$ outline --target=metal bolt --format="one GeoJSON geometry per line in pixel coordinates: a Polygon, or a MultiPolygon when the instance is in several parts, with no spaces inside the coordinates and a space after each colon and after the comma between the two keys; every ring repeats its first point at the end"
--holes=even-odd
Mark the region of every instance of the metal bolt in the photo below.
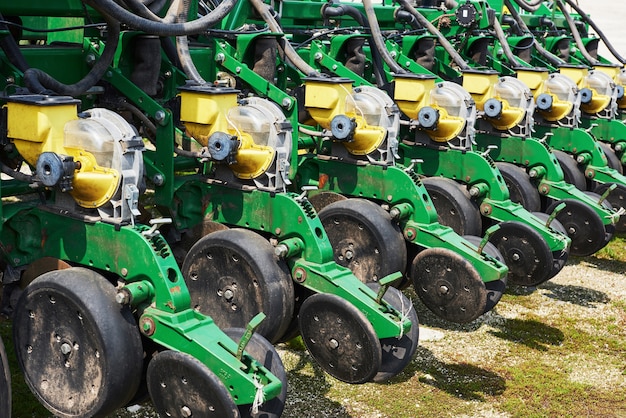
{"type": "Polygon", "coordinates": [[[519,261],[520,259],[520,255],[516,253],[517,254],[513,254],[512,257],[513,261],[519,261]]]}
{"type": "Polygon", "coordinates": [[[316,54],[315,52],[314,58],[316,61],[320,61],[322,58],[323,57],[321,52],[317,52],[316,54]]]}
{"type": "Polygon", "coordinates": [[[227,300],[229,301],[233,299],[234,295],[233,291],[229,289],[228,289],[224,291],[223,297],[227,300]]]}
{"type": "Polygon", "coordinates": [[[123,277],[126,277],[128,274],[128,269],[126,268],[122,268],[120,272],[123,277]]]}
{"type": "Polygon", "coordinates": [[[475,197],[477,197],[480,193],[480,189],[477,187],[471,187],[469,191],[470,196],[475,197]]]}
{"type": "Polygon", "coordinates": [[[585,159],[582,155],[580,157],[579,155],[576,159],[577,163],[581,164],[582,163],[586,160],[585,159]]]}
{"type": "Polygon", "coordinates": [[[335,339],[330,339],[329,341],[329,345],[331,349],[337,349],[339,345],[338,341],[335,339]]]}
{"type": "Polygon", "coordinates": [[[444,295],[448,294],[450,290],[449,289],[446,285],[441,285],[440,288],[440,294],[444,295]]]}
{"type": "Polygon", "coordinates": [[[282,101],[282,107],[287,108],[291,107],[292,103],[291,99],[286,97],[282,101]]]}
{"type": "Polygon", "coordinates": [[[164,176],[161,174],[155,174],[152,178],[152,182],[157,186],[162,186],[164,183],[164,176]]]}
{"type": "Polygon", "coordinates": [[[65,355],[69,354],[71,351],[71,346],[67,343],[63,343],[61,346],[61,352],[65,355]]]}
{"type": "Polygon", "coordinates": [[[351,260],[352,259],[354,255],[352,251],[346,251],[345,256],[345,257],[347,260],[351,260]]]}
{"type": "Polygon", "coordinates": [[[163,110],[159,110],[155,112],[155,116],[154,116],[156,121],[161,124],[165,121],[166,115],[166,114],[163,110]]]}
{"type": "Polygon", "coordinates": [[[181,415],[186,418],[190,417],[192,416],[192,412],[190,408],[187,406],[183,406],[181,409],[181,415]]]}
{"type": "Polygon", "coordinates": [[[130,298],[127,291],[121,290],[116,294],[115,299],[117,303],[121,305],[125,305],[129,303],[130,302],[130,298]]]}
{"type": "Polygon", "coordinates": [[[284,244],[280,244],[275,247],[275,255],[280,258],[282,258],[286,257],[289,251],[289,248],[284,244]]]}
{"type": "Polygon", "coordinates": [[[222,53],[218,53],[216,56],[216,61],[219,63],[223,63],[225,60],[225,55],[222,53]]]}
{"type": "Polygon", "coordinates": [[[91,66],[92,65],[95,63],[96,59],[95,55],[93,54],[88,54],[85,58],[86,63],[91,66]]]}
{"type": "Polygon", "coordinates": [[[172,72],[168,70],[169,71],[164,72],[164,77],[167,78],[171,78],[172,76],[172,72]]]}
{"type": "Polygon", "coordinates": [[[572,227],[571,226],[568,230],[568,234],[570,235],[574,235],[576,233],[576,229],[572,227]]]}

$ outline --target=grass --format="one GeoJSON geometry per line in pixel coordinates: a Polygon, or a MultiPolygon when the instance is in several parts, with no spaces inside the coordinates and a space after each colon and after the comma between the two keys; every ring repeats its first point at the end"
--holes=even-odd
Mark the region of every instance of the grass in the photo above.
{"type": "MultiPolygon", "coordinates": [[[[626,276],[626,238],[617,237],[604,249],[592,257],[571,259],[563,273],[534,290],[511,288],[494,310],[469,324],[451,324],[441,320],[424,308],[411,291],[406,294],[414,300],[423,329],[433,330],[442,338],[422,339],[413,360],[403,372],[386,384],[347,385],[327,375],[312,360],[299,341],[279,346],[288,373],[289,389],[285,417],[464,417],[626,417],[626,276]]],[[[11,347],[10,324],[2,321],[0,331],[9,351],[13,376],[14,417],[49,417],[49,413],[37,404],[18,373],[11,347]]],[[[143,410],[137,416],[155,416],[143,410]]],[[[121,410],[116,416],[133,416],[121,410]]]]}

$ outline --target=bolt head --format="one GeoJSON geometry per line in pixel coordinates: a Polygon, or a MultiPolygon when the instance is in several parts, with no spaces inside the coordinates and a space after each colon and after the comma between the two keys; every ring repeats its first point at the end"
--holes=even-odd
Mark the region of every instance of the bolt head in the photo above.
{"type": "Polygon", "coordinates": [[[67,343],[63,343],[61,346],[61,352],[65,355],[69,354],[71,351],[71,346],[67,343]]]}

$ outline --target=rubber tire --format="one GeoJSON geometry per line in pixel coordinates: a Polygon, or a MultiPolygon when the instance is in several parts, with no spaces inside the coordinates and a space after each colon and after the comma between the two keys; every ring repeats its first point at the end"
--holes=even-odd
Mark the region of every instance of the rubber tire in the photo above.
{"type": "Polygon", "coordinates": [[[253,317],[261,311],[267,316],[256,331],[274,344],[281,338],[290,324],[294,310],[294,286],[285,263],[276,259],[273,248],[267,240],[253,231],[242,229],[229,229],[214,232],[200,239],[191,249],[186,257],[181,270],[190,294],[192,307],[211,317],[220,328],[238,327],[243,329],[253,317]],[[232,299],[227,299],[222,296],[225,288],[235,293],[232,299]],[[238,277],[233,277],[236,268],[240,269],[238,277]],[[232,286],[233,280],[237,287],[232,286]]]}
{"type": "Polygon", "coordinates": [[[161,417],[170,417],[181,418],[189,416],[200,416],[207,418],[211,407],[215,408],[211,413],[217,418],[239,418],[240,414],[229,391],[213,371],[199,360],[186,353],[172,350],[165,350],[155,355],[149,363],[147,373],[147,385],[155,409],[161,417]],[[180,405],[192,407],[192,415],[183,414],[180,405]],[[176,404],[176,410],[171,406],[172,402],[176,404]],[[170,372],[160,376],[164,372],[170,372]],[[210,401],[211,405],[207,405],[210,401]]]}
{"type": "Polygon", "coordinates": [[[609,167],[615,170],[620,174],[624,174],[624,169],[620,159],[616,154],[614,150],[609,143],[604,142],[600,141],[596,141],[604,153],[607,159],[608,168],[609,167]]]}
{"type": "Polygon", "coordinates": [[[563,151],[553,150],[553,153],[562,169],[564,176],[564,181],[575,186],[579,190],[583,191],[587,190],[587,181],[585,176],[578,164],[573,157],[563,151]]]}
{"type": "MultiPolygon", "coordinates": [[[[399,339],[394,337],[386,338],[380,340],[382,352],[382,357],[381,366],[378,372],[371,381],[378,383],[382,383],[394,377],[398,374],[410,363],[417,349],[419,340],[419,322],[417,313],[410,299],[405,296],[400,290],[390,287],[383,297],[383,301],[385,301],[399,311],[411,321],[412,325],[410,330],[399,339]]],[[[367,283],[368,287],[377,293],[380,288],[379,283],[367,283]]]]}
{"type": "MultiPolygon", "coordinates": [[[[577,256],[588,256],[593,254],[603,248],[612,237],[613,233],[610,227],[608,229],[600,218],[591,207],[577,200],[571,199],[562,199],[564,200],[554,202],[547,208],[547,212],[551,213],[560,203],[564,202],[566,203],[571,202],[571,207],[578,207],[583,209],[588,212],[588,218],[584,218],[585,224],[595,223],[589,229],[592,231],[596,231],[602,236],[595,236],[591,246],[583,239],[585,235],[580,235],[580,238],[572,236],[572,243],[570,249],[570,254],[577,256]]],[[[581,220],[579,212],[573,212],[566,207],[562,212],[557,215],[557,220],[559,220],[565,230],[572,227],[571,219],[581,220]]],[[[599,200],[599,196],[592,192],[585,191],[584,193],[593,197],[599,200]]]]}
{"type": "MultiPolygon", "coordinates": [[[[609,203],[614,208],[618,209],[621,207],[626,208],[626,185],[618,183],[596,183],[593,192],[597,195],[598,199],[601,197],[612,184],[617,184],[617,188],[612,192],[609,195],[605,201],[609,203]]],[[[626,215],[622,215],[615,226],[615,231],[622,233],[626,232],[626,215]]]]}
{"type": "MultiPolygon", "coordinates": [[[[488,312],[494,308],[501,299],[506,290],[507,280],[507,276],[505,276],[501,279],[487,282],[484,282],[486,288],[488,292],[487,297],[487,301],[483,313],[488,312]]],[[[487,242],[483,248],[483,252],[497,260],[503,264],[506,264],[503,255],[493,243],[487,242]]],[[[467,235],[462,237],[477,247],[482,243],[482,238],[477,236],[471,236],[467,235]]]]}
{"type": "MultiPolygon", "coordinates": [[[[566,263],[568,258],[568,254],[561,257],[557,257],[553,258],[553,265],[551,274],[550,278],[554,277],[562,270],[566,263]]],[[[566,228],[563,225],[559,220],[555,218],[550,224],[550,228],[560,233],[565,236],[568,236],[566,228]]],[[[545,223],[547,222],[550,216],[546,213],[542,212],[532,212],[532,214],[545,223]]]]}
{"type": "Polygon", "coordinates": [[[53,271],[43,274],[26,287],[17,305],[14,318],[13,337],[19,366],[23,370],[26,383],[41,403],[57,417],[104,417],[126,404],[134,395],[139,387],[143,365],[143,350],[139,330],[128,306],[115,302],[116,288],[100,274],[86,268],[74,267],[69,269],[53,271]],[[77,366],[84,365],[90,358],[82,353],[96,352],[100,354],[84,373],[77,373],[74,367],[68,368],[65,364],[70,361],[77,366]],[[52,399],[41,392],[42,377],[60,377],[48,382],[48,388],[53,387],[57,399],[52,399]],[[74,345],[71,355],[65,356],[58,346],[64,337],[74,345]],[[77,331],[85,329],[87,337],[80,340],[77,331]],[[71,400],[79,400],[81,405],[66,405],[71,400]],[[74,329],[72,335],[68,338],[73,324],[83,327],[74,329]],[[61,317],[68,311],[72,312],[72,316],[61,317]],[[97,392],[93,390],[96,383],[100,383],[97,392]],[[36,360],[39,346],[42,355],[36,360]],[[60,334],[60,341],[51,337],[60,334]],[[71,381],[78,377],[85,381],[71,381]]]}
{"type": "Polygon", "coordinates": [[[423,178],[423,183],[427,190],[438,214],[438,222],[443,225],[449,226],[460,235],[481,235],[482,231],[482,220],[481,215],[477,206],[471,199],[465,187],[450,179],[441,177],[423,178]]]}
{"type": "Polygon", "coordinates": [[[541,208],[541,200],[539,192],[535,186],[531,182],[530,177],[524,169],[513,164],[504,162],[495,163],[502,176],[509,191],[511,201],[521,204],[524,208],[531,212],[538,212],[541,208]]]}
{"type": "Polygon", "coordinates": [[[399,271],[403,273],[407,262],[407,251],[404,237],[400,229],[392,220],[388,212],[375,203],[368,200],[352,198],[331,203],[319,212],[319,216],[333,249],[335,262],[340,265],[349,268],[359,280],[364,283],[375,282],[388,275],[399,271]],[[353,256],[349,260],[345,255],[349,248],[353,256]]]}
{"type": "Polygon", "coordinates": [[[0,416],[10,418],[12,405],[11,378],[7,355],[2,339],[0,337],[0,416]]]}
{"type": "Polygon", "coordinates": [[[302,305],[299,315],[299,324],[302,335],[302,339],[310,354],[324,371],[339,380],[347,383],[358,384],[365,383],[373,379],[380,369],[382,358],[382,352],[379,340],[373,326],[362,312],[349,302],[336,295],[328,293],[317,293],[307,298],[302,305]],[[361,354],[363,363],[359,363],[357,368],[348,356],[353,353],[361,354]],[[340,345],[337,347],[329,347],[331,339],[340,345]],[[317,335],[313,335],[316,331],[321,331],[317,335]]]}
{"type": "MultiPolygon", "coordinates": [[[[276,397],[263,403],[259,408],[258,414],[252,414],[252,404],[242,405],[237,405],[242,418],[254,417],[273,418],[279,418],[284,410],[288,387],[287,376],[283,363],[278,353],[272,344],[267,340],[255,332],[245,348],[245,352],[260,363],[282,382],[282,389],[280,394],[276,397]]],[[[238,344],[246,329],[238,328],[226,328],[223,332],[238,344]]]]}

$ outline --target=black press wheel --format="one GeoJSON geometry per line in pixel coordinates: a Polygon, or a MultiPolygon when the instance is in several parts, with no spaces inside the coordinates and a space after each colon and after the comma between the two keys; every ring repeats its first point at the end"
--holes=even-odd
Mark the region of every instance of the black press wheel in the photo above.
{"type": "Polygon", "coordinates": [[[547,243],[540,233],[528,225],[517,221],[505,221],[498,224],[500,228],[490,237],[490,241],[496,246],[503,256],[509,269],[508,283],[523,286],[536,286],[546,281],[551,277],[553,265],[553,255],[547,243]]]}
{"type": "MultiPolygon", "coordinates": [[[[237,406],[241,415],[245,418],[249,417],[276,418],[280,417],[284,408],[287,395],[287,376],[282,361],[274,347],[266,339],[255,333],[246,346],[245,351],[266,368],[275,376],[280,379],[283,385],[280,395],[265,402],[258,407],[258,413],[253,413],[252,404],[242,405],[237,406]]],[[[238,344],[246,329],[241,328],[229,328],[224,330],[225,334],[238,344]]]]}
{"type": "MultiPolygon", "coordinates": [[[[507,277],[505,276],[504,278],[497,280],[486,282],[484,283],[487,290],[487,302],[483,314],[493,309],[500,300],[506,289],[507,277]]],[[[504,257],[493,243],[487,242],[483,248],[483,252],[502,263],[506,265],[504,257]]],[[[477,247],[482,243],[482,238],[477,236],[464,236],[465,239],[477,247]]]]}
{"type": "Polygon", "coordinates": [[[267,317],[256,331],[272,342],[276,342],[282,336],[291,322],[294,308],[294,293],[293,284],[285,264],[277,260],[272,247],[268,241],[253,231],[241,229],[228,229],[212,233],[199,240],[188,253],[181,269],[190,293],[192,307],[207,315],[211,316],[220,328],[237,327],[244,328],[251,319],[260,312],[264,312],[267,317]]]}
{"type": "Polygon", "coordinates": [[[482,231],[482,219],[478,207],[471,199],[465,187],[450,179],[437,177],[423,179],[423,183],[427,190],[432,200],[438,215],[438,220],[442,225],[449,226],[460,235],[480,235],[482,231]]]}
{"type": "Polygon", "coordinates": [[[159,353],[152,358],[148,366],[147,375],[148,390],[156,410],[163,417],[187,418],[194,417],[238,418],[240,414],[228,390],[215,374],[205,365],[197,359],[186,353],[168,350],[159,353]]]}
{"type": "Polygon", "coordinates": [[[367,319],[356,307],[344,299],[332,294],[315,294],[307,298],[300,309],[299,322],[303,342],[314,359],[327,373],[336,378],[347,383],[358,384],[367,382],[373,379],[381,368],[382,352],[380,342],[371,323],[367,319]]]}
{"type": "Polygon", "coordinates": [[[527,172],[522,168],[510,163],[498,162],[496,164],[509,191],[511,201],[521,204],[526,210],[533,212],[539,211],[541,207],[541,200],[538,189],[533,185],[527,172]]]}
{"type": "Polygon", "coordinates": [[[103,417],[126,404],[135,395],[141,380],[143,352],[141,338],[134,319],[128,307],[118,304],[115,300],[116,291],[113,285],[96,272],[82,268],[69,269],[49,272],[37,277],[23,292],[15,312],[13,332],[15,351],[26,381],[31,390],[43,405],[54,414],[61,417],[103,417]]]}
{"type": "MultiPolygon", "coordinates": [[[[556,276],[564,267],[571,252],[571,246],[569,252],[565,251],[561,252],[558,254],[553,254],[553,267],[550,278],[556,276]]],[[[562,234],[563,235],[568,236],[567,231],[563,225],[559,220],[555,218],[551,221],[550,226],[552,229],[562,234]]],[[[550,215],[546,213],[540,212],[533,212],[531,213],[546,224],[549,219],[550,215]]]]}
{"type": "MultiPolygon", "coordinates": [[[[621,208],[626,208],[626,185],[621,184],[617,183],[597,183],[594,189],[594,192],[599,195],[598,198],[606,192],[606,191],[611,185],[616,184],[617,186],[614,190],[610,192],[606,200],[612,205],[612,207],[618,210],[621,208]]],[[[626,216],[620,216],[620,219],[615,226],[615,230],[620,233],[626,232],[626,216]]]]}
{"type": "Polygon", "coordinates": [[[566,207],[557,215],[556,219],[560,222],[572,241],[570,249],[570,254],[577,256],[587,256],[593,254],[603,248],[607,243],[607,232],[602,220],[593,209],[583,202],[573,199],[564,199],[553,203],[548,207],[547,212],[550,213],[559,203],[566,203],[566,207]]]}
{"type": "Polygon", "coordinates": [[[470,262],[458,254],[444,248],[430,248],[420,252],[413,260],[410,273],[415,291],[426,307],[438,316],[446,320],[457,323],[466,323],[474,320],[484,313],[487,305],[488,292],[476,269],[472,266],[470,262]]]}
{"type": "Polygon", "coordinates": [[[616,155],[615,151],[610,144],[604,142],[598,141],[598,144],[604,153],[607,159],[608,168],[609,167],[615,170],[619,173],[624,174],[623,167],[620,158],[616,155]]]}
{"type": "Polygon", "coordinates": [[[335,262],[340,265],[349,268],[359,280],[365,283],[370,282],[375,282],[388,275],[399,271],[403,272],[406,265],[407,253],[405,241],[401,231],[392,221],[390,215],[378,205],[373,202],[362,199],[349,199],[335,202],[328,205],[318,213],[333,249],[335,262]]]}
{"type": "MultiPolygon", "coordinates": [[[[374,382],[381,383],[386,381],[392,378],[402,371],[410,362],[418,346],[419,332],[419,322],[417,314],[410,299],[399,290],[390,286],[382,299],[401,312],[403,318],[410,319],[412,326],[408,333],[404,334],[399,338],[394,337],[382,339],[380,341],[382,352],[382,361],[380,370],[373,379],[374,382]]],[[[380,287],[377,283],[369,283],[368,286],[377,293],[380,287]]]]}
{"type": "Polygon", "coordinates": [[[7,354],[1,338],[0,339],[0,416],[10,418],[11,414],[12,399],[11,394],[11,376],[8,363],[7,354]]]}
{"type": "Polygon", "coordinates": [[[562,169],[564,176],[564,181],[575,186],[578,189],[583,191],[587,189],[587,182],[584,173],[578,165],[574,158],[568,154],[562,151],[554,150],[553,153],[562,169]]]}

